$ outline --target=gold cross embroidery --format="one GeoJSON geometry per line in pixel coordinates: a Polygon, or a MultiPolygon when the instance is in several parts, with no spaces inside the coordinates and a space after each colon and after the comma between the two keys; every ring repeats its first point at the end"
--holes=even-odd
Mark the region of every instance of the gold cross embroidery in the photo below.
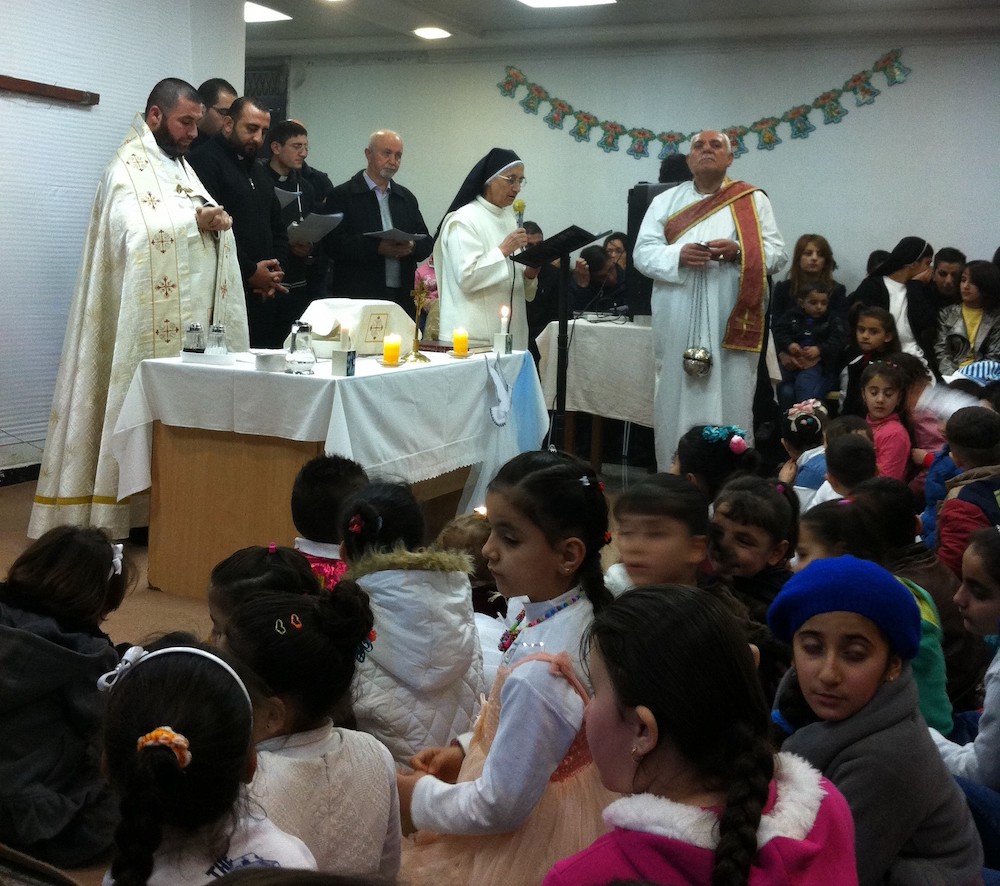
{"type": "Polygon", "coordinates": [[[151,245],[158,249],[160,252],[165,254],[174,241],[172,237],[168,235],[162,228],[151,240],[151,245]]]}

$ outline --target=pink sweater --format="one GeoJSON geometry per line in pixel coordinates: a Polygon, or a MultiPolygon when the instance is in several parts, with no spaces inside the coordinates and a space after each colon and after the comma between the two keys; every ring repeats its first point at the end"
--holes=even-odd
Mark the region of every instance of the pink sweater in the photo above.
{"type": "Polygon", "coordinates": [[[867,420],[873,432],[876,460],[879,476],[890,477],[906,482],[913,445],[909,435],[898,414],[894,413],[884,419],[874,420],[869,416],[867,420]]]}
{"type": "MultiPolygon", "coordinates": [[[[628,796],[612,804],[604,811],[604,819],[613,829],[583,851],[554,865],[541,886],[602,886],[613,880],[641,880],[661,884],[708,884],[711,880],[717,834],[718,810],[688,806],[648,794],[628,796]]],[[[749,875],[749,886],[804,886],[808,884],[832,884],[854,886],[858,883],[855,861],[853,820],[846,802],[836,788],[801,758],[782,752],[776,756],[776,772],[758,831],[758,850],[749,875]]]]}

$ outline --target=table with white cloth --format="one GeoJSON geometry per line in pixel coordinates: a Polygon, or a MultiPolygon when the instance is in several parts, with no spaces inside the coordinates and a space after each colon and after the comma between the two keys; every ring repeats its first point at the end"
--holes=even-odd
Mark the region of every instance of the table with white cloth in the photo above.
{"type": "MultiPolygon", "coordinates": [[[[568,333],[568,365],[566,391],[567,418],[565,448],[572,451],[575,441],[573,413],[583,412],[592,414],[591,463],[599,471],[601,461],[602,421],[605,417],[652,427],[655,377],[651,328],[620,321],[591,322],[581,318],[569,322],[568,333]]],[[[540,356],[539,371],[546,404],[549,409],[555,409],[558,323],[553,320],[536,339],[540,356]]]]}
{"type": "Polygon", "coordinates": [[[429,362],[383,367],[375,357],[359,358],[354,377],[331,377],[330,362],[321,360],[313,377],[255,371],[252,355],[239,355],[232,366],[201,365],[174,358],[143,361],[135,373],[113,435],[112,448],[120,467],[119,498],[151,489],[148,573],[150,586],[186,596],[205,597],[211,567],[234,551],[253,544],[291,544],[296,535],[289,511],[293,479],[304,462],[323,452],[351,457],[364,466],[370,477],[409,482],[423,499],[462,490],[459,512],[483,502],[486,484],[502,463],[519,452],[539,448],[547,428],[547,414],[532,360],[524,351],[508,355],[478,354],[463,360],[443,354],[427,354],[429,362]]]}

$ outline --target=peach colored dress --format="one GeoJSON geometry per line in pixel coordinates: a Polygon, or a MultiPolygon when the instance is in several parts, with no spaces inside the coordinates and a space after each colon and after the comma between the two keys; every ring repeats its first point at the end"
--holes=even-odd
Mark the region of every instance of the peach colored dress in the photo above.
{"type": "MultiPolygon", "coordinates": [[[[404,841],[400,881],[407,886],[469,886],[536,886],[556,861],[580,851],[608,830],[602,819],[602,810],[620,796],[604,788],[586,742],[583,726],[551,778],[534,810],[518,829],[513,832],[483,836],[445,835],[419,831],[413,839],[404,841]]],[[[482,772],[499,725],[501,689],[512,669],[501,668],[476,724],[471,744],[458,778],[460,782],[476,780],[482,772]]],[[[568,653],[539,653],[518,661],[515,668],[529,661],[548,661],[551,672],[567,680],[586,704],[590,697],[575,673],[568,653]]]]}

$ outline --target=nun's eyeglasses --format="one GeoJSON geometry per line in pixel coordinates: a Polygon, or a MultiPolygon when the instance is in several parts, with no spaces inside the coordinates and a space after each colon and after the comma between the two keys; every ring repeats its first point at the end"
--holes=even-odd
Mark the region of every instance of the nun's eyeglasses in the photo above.
{"type": "Polygon", "coordinates": [[[500,175],[496,178],[498,178],[503,180],[512,186],[517,185],[521,187],[524,187],[526,183],[526,177],[519,177],[500,175]]]}

